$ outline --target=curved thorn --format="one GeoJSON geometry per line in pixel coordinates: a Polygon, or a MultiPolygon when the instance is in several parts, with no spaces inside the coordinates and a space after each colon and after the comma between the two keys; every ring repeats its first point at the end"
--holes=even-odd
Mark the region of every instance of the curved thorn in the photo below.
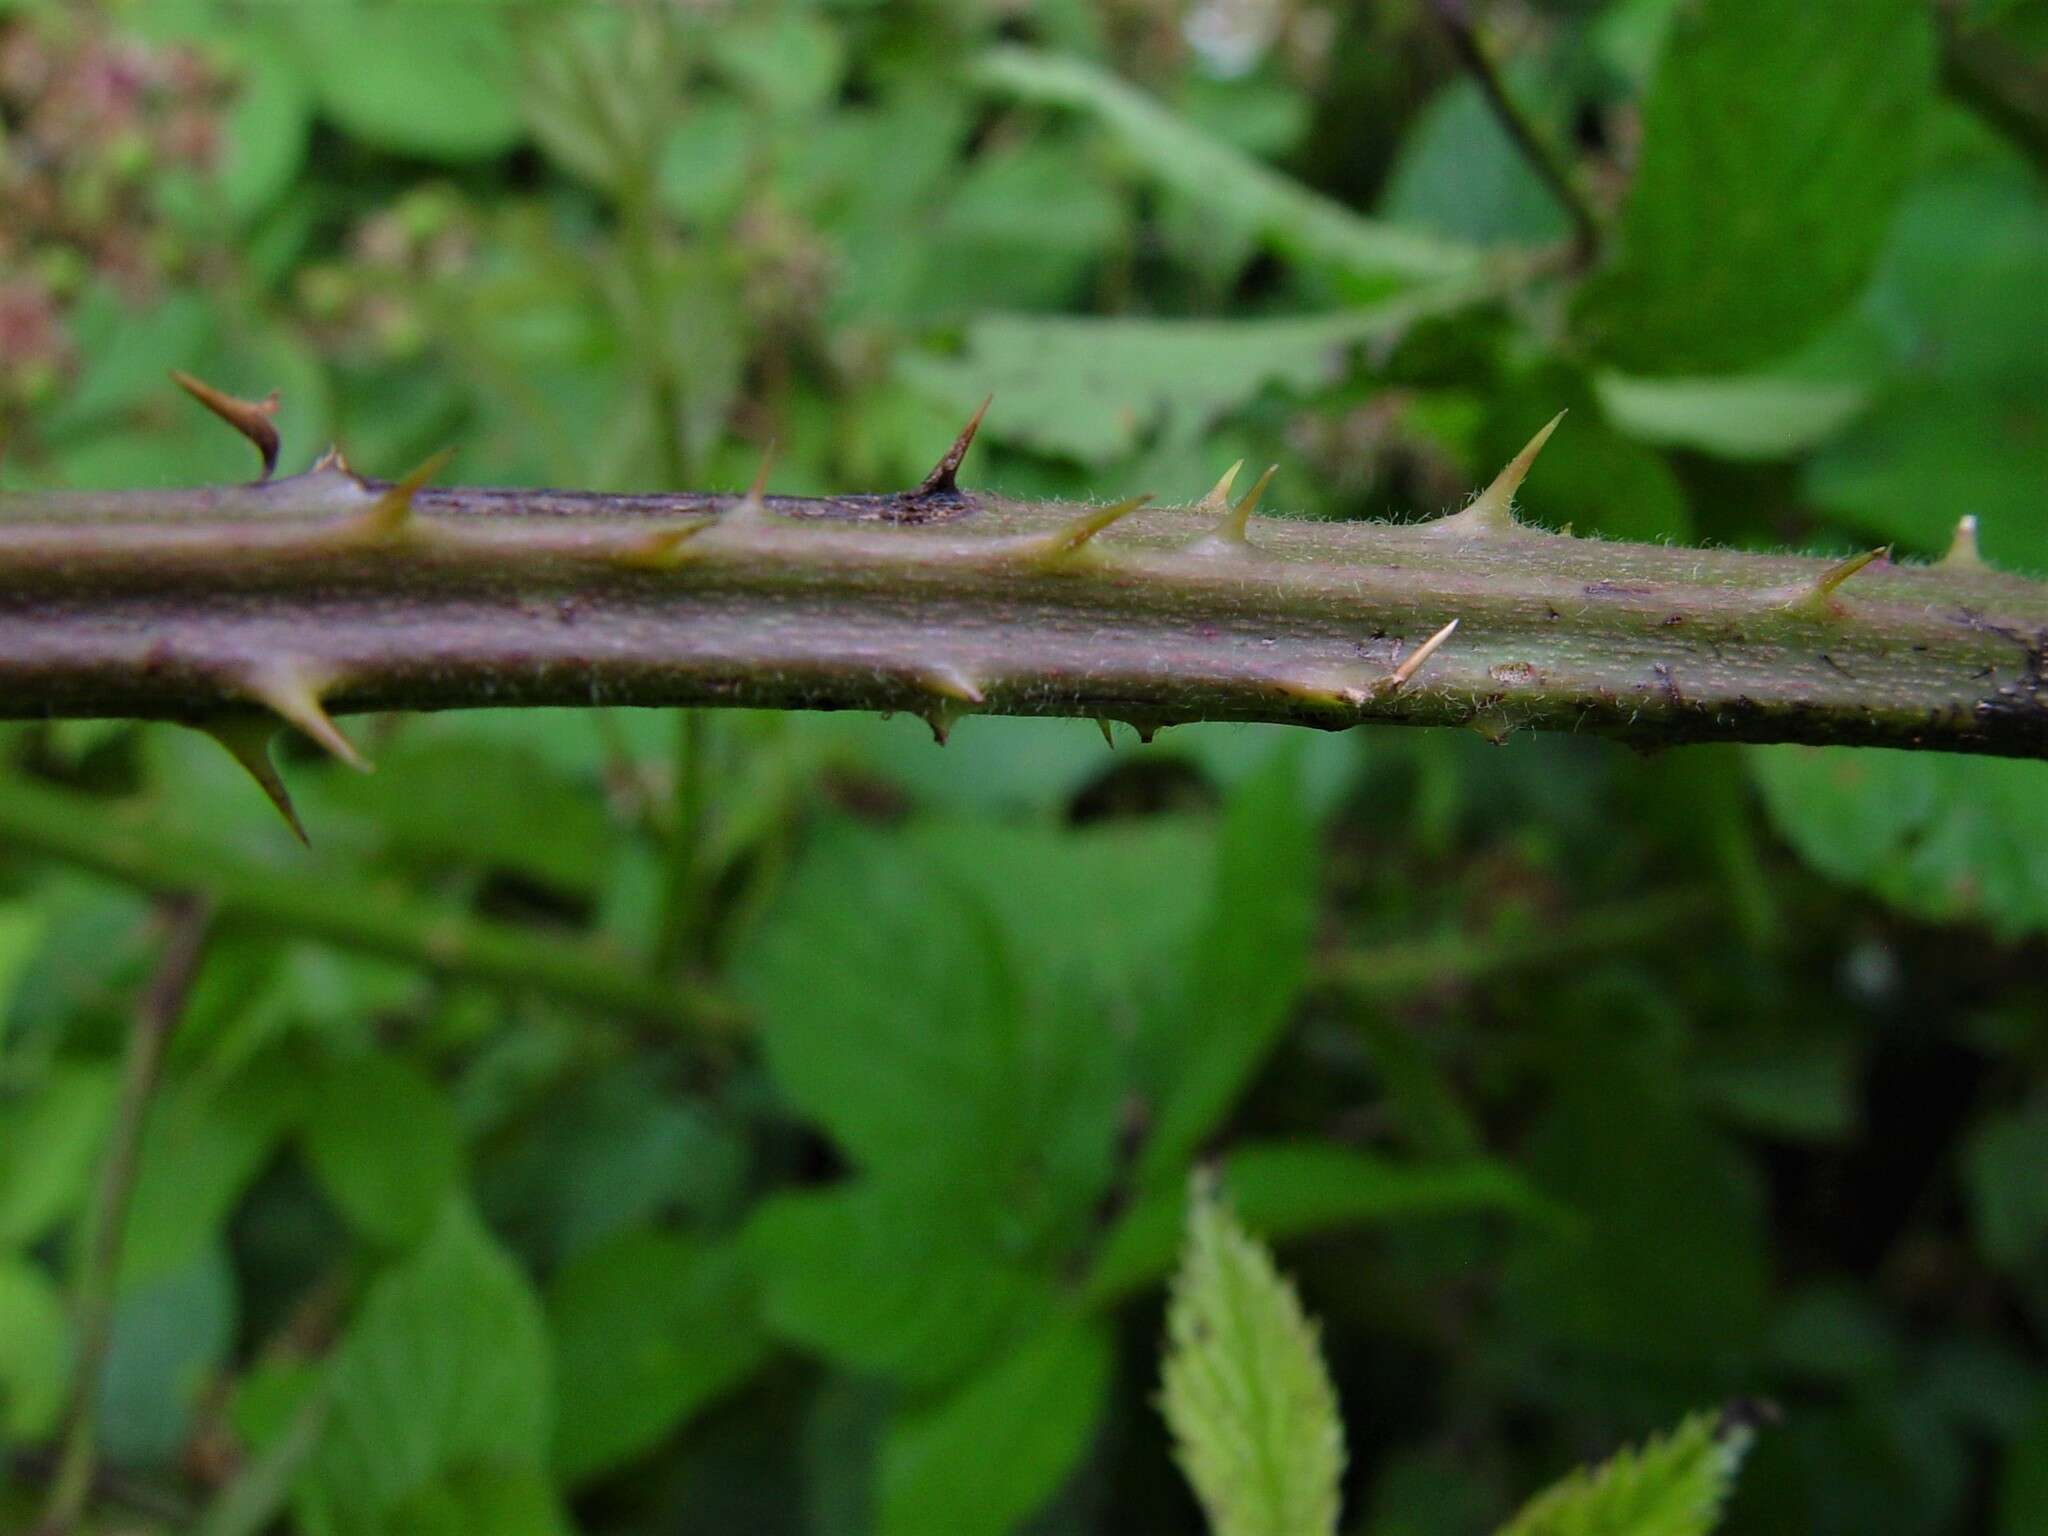
{"type": "Polygon", "coordinates": [[[1561,411],[1543,426],[1473,502],[1461,511],[1426,525],[1430,530],[1466,534],[1511,530],[1520,526],[1511,514],[1513,497],[1528,474],[1536,458],[1567,413],[1561,411]]]}
{"type": "Polygon", "coordinates": [[[1454,618],[1424,641],[1383,680],[1379,687],[1388,692],[1397,691],[1406,685],[1437,650],[1446,642],[1459,626],[1460,620],[1454,618]]]}
{"type": "Polygon", "coordinates": [[[684,563],[689,557],[681,547],[720,521],[715,514],[696,514],[686,522],[637,537],[612,556],[615,563],[633,569],[656,570],[669,569],[684,563]]]}
{"type": "Polygon", "coordinates": [[[909,494],[910,499],[957,494],[957,472],[975,437],[984,416],[993,398],[991,394],[986,396],[970,417],[951,445],[921,482],[909,494]]]}
{"type": "Polygon", "coordinates": [[[411,505],[414,495],[445,467],[455,451],[449,446],[434,453],[398,481],[388,486],[372,506],[352,521],[350,530],[366,538],[388,538],[396,536],[404,530],[411,516],[411,505]]]}
{"type": "Polygon", "coordinates": [[[1028,540],[1035,552],[1048,562],[1055,562],[1073,556],[1097,535],[1117,521],[1144,506],[1153,499],[1151,492],[1094,509],[1046,535],[1029,535],[1028,540]]]}
{"type": "Polygon", "coordinates": [[[1978,518],[1973,514],[1966,514],[1959,519],[1949,547],[1939,564],[1946,567],[1983,568],[1986,564],[1981,555],[1978,537],[1978,518]]]}
{"type": "Polygon", "coordinates": [[[248,696],[266,706],[337,759],[360,772],[371,772],[372,767],[340,731],[326,711],[320,699],[320,689],[304,670],[288,664],[276,664],[257,670],[244,680],[243,687],[248,696]]]}
{"type": "Polygon", "coordinates": [[[279,403],[279,393],[273,389],[263,401],[249,401],[225,393],[187,373],[173,369],[169,376],[177,385],[202,405],[236,430],[255,446],[262,460],[262,473],[259,481],[267,481],[275,471],[281,438],[273,421],[279,403]]]}
{"type": "Polygon", "coordinates": [[[287,789],[270,756],[270,744],[278,727],[275,721],[256,715],[231,715],[192,723],[194,728],[216,741],[252,778],[284,820],[292,833],[302,845],[310,846],[310,841],[293,805],[287,789]]]}
{"type": "Polygon", "coordinates": [[[1229,508],[1228,495],[1237,475],[1243,467],[1245,461],[1241,458],[1229,466],[1212,488],[1195,504],[1196,510],[1213,515],[1222,515],[1229,508]]]}
{"type": "Polygon", "coordinates": [[[1115,751],[1115,742],[1111,722],[1105,717],[1096,717],[1095,721],[1106,745],[1110,751],[1115,751]]]}

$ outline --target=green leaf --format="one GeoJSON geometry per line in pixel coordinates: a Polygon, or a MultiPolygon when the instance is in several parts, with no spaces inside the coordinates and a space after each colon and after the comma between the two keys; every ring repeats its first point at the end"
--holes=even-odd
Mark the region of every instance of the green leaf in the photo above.
{"type": "Polygon", "coordinates": [[[1868,278],[1895,206],[1932,94],[1934,52],[1930,14],[1917,0],[1877,0],[1786,8],[1773,0],[1700,0],[1677,10],[1644,108],[1641,159],[1618,229],[1619,253],[1613,265],[1582,290],[1573,315],[1581,339],[1610,363],[1643,376],[1715,374],[1748,368],[1789,352],[1847,308],[1868,278]]]}
{"type": "Polygon", "coordinates": [[[1082,59],[1005,46],[985,54],[975,67],[975,79],[993,90],[1039,104],[1086,112],[1105,127],[1125,154],[1146,175],[1201,205],[1217,218],[1254,233],[1280,253],[1346,275],[1363,291],[1390,281],[1472,277],[1479,263],[1476,253],[1461,244],[1364,218],[1336,201],[1303,186],[1230,145],[1207,136],[1113,74],[1082,59]]]}
{"type": "MultiPolygon", "coordinates": [[[[1237,1219],[1251,1232],[1271,1243],[1351,1224],[1493,1212],[1533,1221],[1560,1223],[1563,1213],[1510,1168],[1481,1158],[1410,1164],[1331,1145],[1304,1143],[1248,1143],[1235,1147],[1221,1164],[1220,1187],[1237,1219]]],[[[1184,1205],[1176,1190],[1161,1187],[1137,1201],[1116,1226],[1096,1257],[1084,1292],[1094,1304],[1107,1304],[1156,1281],[1170,1270],[1180,1233],[1184,1205]]]]}
{"type": "Polygon", "coordinates": [[[369,1292],[333,1363],[333,1405],[319,1443],[295,1490],[295,1511],[308,1536],[387,1536],[394,1515],[450,1477],[523,1475],[544,1465],[551,1420],[549,1348],[541,1309],[526,1280],[463,1204],[451,1200],[428,1237],[405,1263],[382,1276],[369,1292]]]}
{"type": "Polygon", "coordinates": [[[447,162],[463,162],[503,154],[523,138],[514,45],[503,8],[484,0],[437,4],[437,0],[356,0],[296,7],[292,17],[324,113],[345,132],[376,148],[447,162]]]}
{"type": "MultiPolygon", "coordinates": [[[[1378,210],[1388,221],[1479,245],[1510,243],[1538,244],[1563,239],[1570,231],[1569,219],[1474,81],[1462,77],[1443,87],[1415,119],[1403,139],[1378,210]]],[[[1533,81],[1517,70],[1510,83],[1526,106],[1533,81]]],[[[1556,135],[1560,113],[1550,109],[1542,114],[1548,131],[1556,135]]]]}
{"type": "Polygon", "coordinates": [[[586,1482],[646,1453],[696,1412],[752,1374],[767,1356],[767,1344],[755,1319],[753,1282],[734,1247],[708,1245],[677,1235],[638,1230],[589,1250],[555,1276],[547,1294],[559,1382],[553,1464],[570,1485],[586,1482]]]}
{"type": "Polygon", "coordinates": [[[1653,1438],[1639,1450],[1624,1451],[1597,1468],[1577,1471],[1530,1502],[1498,1536],[1706,1536],[1713,1531],[1752,1437],[1747,1428],[1721,1428],[1716,1414],[1692,1415],[1668,1436],[1653,1438]]]}
{"type": "Polygon", "coordinates": [[[65,1395],[69,1352],[68,1323],[62,1299],[46,1272],[25,1258],[0,1252],[0,1443],[40,1441],[54,1426],[65,1395]]]}
{"type": "Polygon", "coordinates": [[[1398,333],[1430,305],[1422,300],[1387,300],[1375,306],[1320,316],[1266,320],[1207,321],[1053,316],[988,316],[972,322],[958,357],[910,353],[897,363],[907,381],[937,402],[955,403],[992,392],[1003,402],[983,427],[993,438],[1038,452],[1100,465],[1128,455],[1154,435],[1171,442],[1190,441],[1220,418],[1241,408],[1269,387],[1308,391],[1342,376],[1351,346],[1398,333]]]}
{"type": "Polygon", "coordinates": [[[398,1249],[409,1245],[424,1233],[458,1179],[462,1157],[460,1134],[452,1106],[436,1085],[405,1061],[381,1053],[327,1066],[310,1085],[301,1139],[310,1167],[349,1225],[370,1241],[398,1249]]]}
{"type": "Polygon", "coordinates": [[[1086,1450],[1109,1384],[1112,1348],[1105,1324],[1066,1321],[1045,1328],[941,1402],[897,1416],[881,1449],[878,1536],[1004,1536],[1046,1503],[1086,1450]]]}
{"type": "Polygon", "coordinates": [[[2048,1099],[2029,1109],[1986,1119],[1972,1136],[1964,1152],[1964,1171],[1978,1242],[1985,1256],[1999,1266],[2016,1272],[2048,1256],[2048,1099]]]}
{"type": "Polygon", "coordinates": [[[1807,378],[1774,372],[1713,377],[1642,378],[1611,371],[1595,376],[1594,386],[1602,408],[1615,425],[1640,440],[1665,446],[1692,448],[1732,460],[1769,460],[1790,456],[1833,437],[1871,402],[1871,385],[1852,379],[1807,378]]]}
{"type": "Polygon", "coordinates": [[[36,1088],[0,1098],[0,1245],[32,1244],[81,1202],[100,1153],[114,1097],[114,1073],[98,1066],[58,1065],[36,1088]]]}
{"type": "Polygon", "coordinates": [[[130,1287],[181,1269],[215,1240],[236,1204],[296,1122],[303,1107],[304,1083],[287,1060],[269,1056],[224,1084],[190,1077],[160,1095],[146,1121],[122,1247],[122,1285],[130,1287]]]}
{"type": "Polygon", "coordinates": [[[1142,1075],[1158,1086],[1154,1123],[1139,1163],[1139,1184],[1178,1178],[1182,1164],[1230,1107],[1276,1043],[1289,1018],[1304,975],[1314,905],[1317,862],[1311,823],[1302,805],[1299,755],[1291,744],[1274,753],[1262,771],[1244,782],[1225,806],[1212,906],[1187,963],[1185,986],[1143,1022],[1138,1048],[1142,1075]]]}
{"type": "Polygon", "coordinates": [[[572,1529],[550,1482],[539,1469],[530,1467],[492,1468],[464,1472],[433,1483],[409,1498],[384,1526],[386,1536],[517,1536],[571,1536],[572,1529]]]}
{"type": "Polygon", "coordinates": [[[2048,1400],[2028,1429],[2007,1448],[1999,1505],[1998,1536],[2033,1536],[2048,1526],[2048,1400]]]}
{"type": "MultiPolygon", "coordinates": [[[[1888,751],[1778,746],[1750,749],[1750,767],[1774,824],[1806,862],[1825,875],[1866,888],[1893,906],[1933,921],[1981,921],[2010,937],[2048,928],[2048,781],[2041,763],[1888,751]]],[[[1988,679],[1987,693],[2003,679],[1988,679]]]]}
{"type": "Polygon", "coordinates": [[[1169,1344],[1162,1375],[1161,1408],[1175,1438],[1176,1457],[1204,1508],[1213,1536],[1335,1536],[1345,1447],[1336,1398],[1312,1325],[1291,1285],[1279,1275],[1269,1254],[1245,1234],[1199,1178],[1190,1203],[1186,1250],[1172,1289],[1167,1321],[1169,1344]]]}
{"type": "Polygon", "coordinates": [[[174,1465],[232,1348],[238,1313],[237,1281],[224,1243],[212,1243],[179,1267],[123,1293],[114,1312],[106,1359],[96,1387],[96,1407],[102,1450],[116,1464],[142,1467],[174,1465]]]}
{"type": "Polygon", "coordinates": [[[957,1379],[1050,1309],[1053,1295],[1048,1280],[1008,1260],[1001,1216],[979,1190],[869,1179],[837,1190],[771,1197],[757,1209],[743,1240],[763,1286],[762,1313],[772,1332],[851,1369],[916,1385],[935,1386],[957,1379]]]}

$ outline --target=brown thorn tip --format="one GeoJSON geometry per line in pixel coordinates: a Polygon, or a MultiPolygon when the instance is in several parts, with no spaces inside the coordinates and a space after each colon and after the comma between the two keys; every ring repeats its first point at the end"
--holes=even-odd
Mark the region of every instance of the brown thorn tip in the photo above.
{"type": "Polygon", "coordinates": [[[1940,563],[1947,566],[1976,568],[1984,565],[1979,546],[1977,517],[1973,514],[1967,514],[1959,518],[1950,546],[1940,563]]]}
{"type": "Polygon", "coordinates": [[[389,537],[401,531],[409,520],[413,496],[441,471],[454,456],[453,446],[435,452],[399,480],[386,488],[371,507],[357,521],[355,526],[363,533],[375,537],[389,537]]]}
{"type": "Polygon", "coordinates": [[[957,494],[957,472],[976,435],[985,414],[994,397],[990,394],[986,396],[970,417],[949,448],[926,476],[910,494],[912,499],[957,494]]]}
{"type": "Polygon", "coordinates": [[[1043,540],[1038,540],[1047,558],[1058,559],[1073,555],[1098,534],[1117,521],[1146,505],[1153,499],[1150,492],[1096,508],[1053,532],[1043,540]]]}
{"type": "Polygon", "coordinates": [[[1110,750],[1114,751],[1115,743],[1111,723],[1106,717],[1096,717],[1095,721],[1106,745],[1110,750]]]}
{"type": "Polygon", "coordinates": [[[323,748],[335,758],[362,773],[374,770],[336,725],[321,703],[318,687],[306,674],[291,666],[277,666],[258,672],[245,685],[247,693],[323,748]]]}
{"type": "Polygon", "coordinates": [[[312,464],[310,473],[318,473],[333,470],[346,474],[353,474],[340,447],[331,443],[312,464]]]}
{"type": "Polygon", "coordinates": [[[1454,618],[1424,641],[1390,673],[1384,685],[1391,692],[1406,685],[1435,652],[1446,642],[1459,626],[1460,620],[1454,618]]]}
{"type": "Polygon", "coordinates": [[[229,716],[196,723],[196,727],[217,742],[251,777],[282,817],[290,830],[302,845],[310,846],[309,838],[270,756],[270,742],[277,728],[275,722],[259,716],[229,716]]]}
{"type": "Polygon", "coordinates": [[[275,470],[280,446],[280,437],[273,420],[279,404],[279,395],[274,389],[263,401],[249,401],[225,393],[187,373],[173,369],[170,378],[189,395],[236,430],[255,446],[262,460],[262,480],[268,480],[275,470]]]}
{"type": "Polygon", "coordinates": [[[1880,547],[1847,558],[1827,568],[1814,581],[1812,591],[1813,596],[1826,599],[1850,578],[1877,560],[1888,556],[1888,547],[1880,547]]]}
{"type": "Polygon", "coordinates": [[[1195,504],[1198,510],[1208,513],[1220,515],[1228,510],[1228,495],[1236,477],[1243,467],[1244,461],[1241,457],[1227,468],[1212,488],[1195,504]]]}

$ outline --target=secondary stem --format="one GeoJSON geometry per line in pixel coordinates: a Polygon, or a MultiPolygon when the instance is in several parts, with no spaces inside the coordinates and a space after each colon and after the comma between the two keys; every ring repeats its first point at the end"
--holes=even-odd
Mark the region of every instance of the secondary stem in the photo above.
{"type": "Polygon", "coordinates": [[[130,1036],[112,1131],[91,1209],[86,1260],[77,1299],[78,1346],[61,1454],[40,1529],[42,1536],[68,1536],[84,1512],[96,1468],[97,1391],[109,1344],[125,1219],[136,1176],[143,1126],[159,1081],[164,1053],[197,973],[214,913],[206,902],[187,899],[167,902],[171,926],[165,949],[145,989],[130,1036]]]}

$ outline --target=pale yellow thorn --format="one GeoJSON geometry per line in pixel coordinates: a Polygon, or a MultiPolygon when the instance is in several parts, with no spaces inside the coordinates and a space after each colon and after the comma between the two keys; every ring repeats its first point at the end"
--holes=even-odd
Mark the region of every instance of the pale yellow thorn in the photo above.
{"type": "Polygon", "coordinates": [[[1231,543],[1240,544],[1246,542],[1246,531],[1249,519],[1280,466],[1276,464],[1269,466],[1222,520],[1216,531],[1216,536],[1231,543]]]}
{"type": "Polygon", "coordinates": [[[1030,535],[1030,547],[1045,559],[1055,561],[1074,555],[1098,534],[1119,520],[1146,505],[1153,499],[1148,493],[1094,509],[1046,535],[1030,535]]]}
{"type": "Polygon", "coordinates": [[[949,699],[976,705],[983,703],[985,697],[980,687],[961,669],[947,664],[925,668],[919,675],[919,682],[925,689],[949,699]]]}
{"type": "Polygon", "coordinates": [[[270,743],[278,727],[276,721],[257,715],[235,715],[195,723],[195,727],[214,740],[248,773],[279,813],[299,843],[310,846],[309,839],[292,803],[287,789],[270,756],[270,743]]]}
{"type": "Polygon", "coordinates": [[[1431,531],[1470,535],[1493,531],[1513,530],[1519,526],[1512,515],[1513,499],[1540,452],[1568,412],[1561,411],[1544,425],[1474,501],[1463,510],[1426,525],[1431,531]]]}
{"type": "Polygon", "coordinates": [[[638,536],[612,556],[617,563],[632,568],[654,570],[668,569],[684,563],[689,557],[684,548],[691,540],[716,524],[718,520],[714,514],[700,514],[683,523],[638,536]]]}
{"type": "Polygon", "coordinates": [[[769,516],[765,493],[776,450],[776,444],[772,439],[765,449],[753,480],[739,501],[726,512],[720,522],[728,526],[748,526],[766,522],[769,516]]]}
{"type": "Polygon", "coordinates": [[[1876,561],[1888,555],[1888,549],[1882,547],[1863,552],[1830,565],[1810,581],[1792,588],[1785,596],[1783,606],[1794,609],[1811,609],[1822,612],[1834,611],[1833,594],[1849,579],[1876,561]]]}
{"type": "Polygon", "coordinates": [[[288,664],[274,664],[252,673],[242,685],[249,696],[269,708],[340,761],[361,772],[370,772],[373,768],[339,730],[320,702],[320,689],[304,670],[288,664]]]}
{"type": "Polygon", "coordinates": [[[411,505],[414,495],[446,466],[455,451],[451,446],[434,453],[402,478],[385,489],[372,506],[351,522],[351,531],[363,537],[375,539],[391,538],[403,532],[411,517],[411,505]]]}
{"type": "Polygon", "coordinates": [[[1977,516],[1967,513],[1959,519],[1950,545],[1939,564],[1950,567],[1981,568],[1985,565],[1979,546],[1977,516]]]}
{"type": "Polygon", "coordinates": [[[1196,510],[1219,515],[1228,510],[1228,495],[1237,475],[1243,467],[1244,459],[1239,459],[1229,466],[1212,488],[1196,504],[1196,510]]]}
{"type": "Polygon", "coordinates": [[[1387,691],[1397,691],[1408,683],[1437,650],[1449,639],[1459,626],[1460,620],[1454,618],[1424,641],[1390,673],[1382,686],[1387,691]]]}

